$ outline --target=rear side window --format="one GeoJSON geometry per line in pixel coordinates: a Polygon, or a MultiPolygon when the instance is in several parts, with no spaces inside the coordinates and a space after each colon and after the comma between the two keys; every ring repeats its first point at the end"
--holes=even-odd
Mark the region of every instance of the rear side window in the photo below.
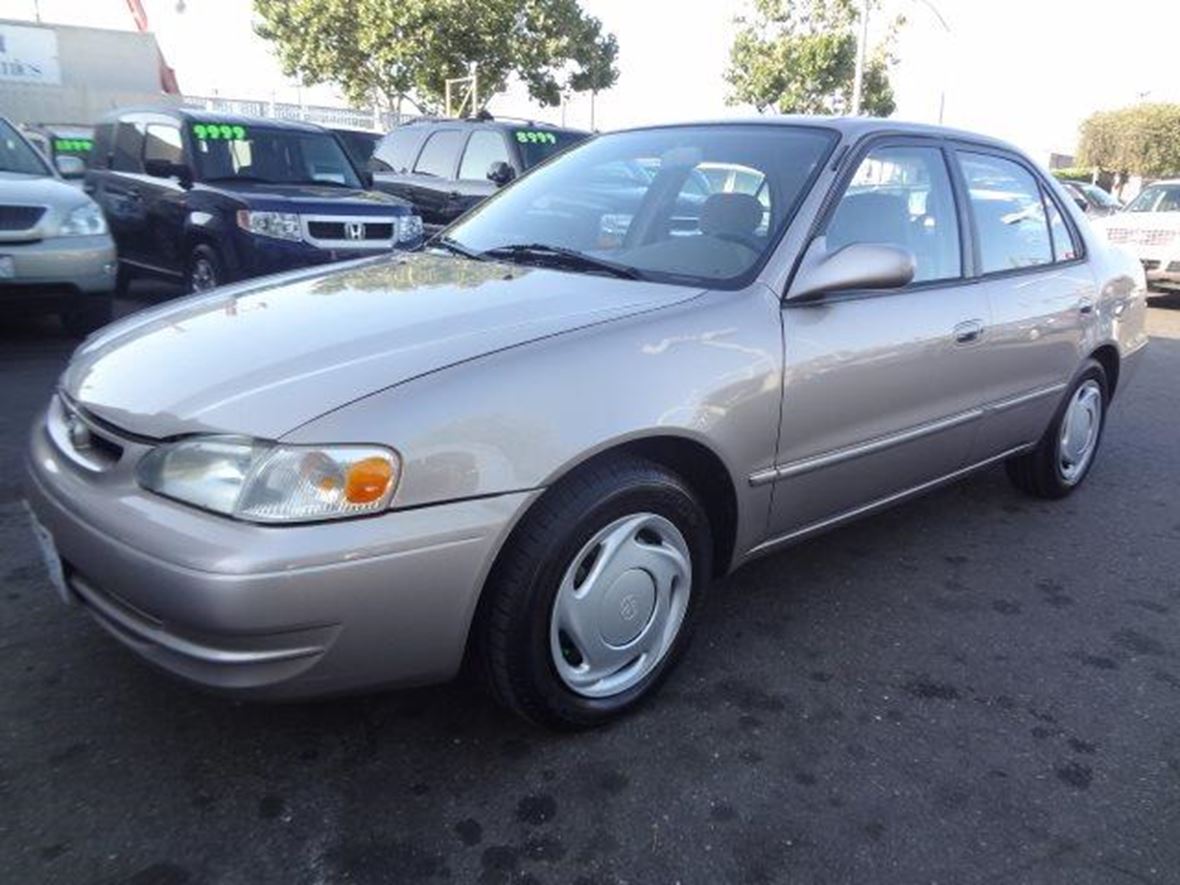
{"type": "Polygon", "coordinates": [[[486,180],[491,164],[497,162],[510,162],[504,138],[499,132],[491,130],[475,130],[468,141],[461,165],[459,177],[465,180],[486,180]]]}
{"type": "Polygon", "coordinates": [[[1065,221],[1057,203],[1046,193],[1044,199],[1048,214],[1048,218],[1055,260],[1059,262],[1072,260],[1079,257],[1080,252],[1071,230],[1065,221]]]}
{"type": "Polygon", "coordinates": [[[146,129],[144,148],[144,160],[162,160],[174,163],[181,163],[183,159],[183,151],[180,132],[177,127],[165,124],[149,124],[146,129]]]}
{"type": "Polygon", "coordinates": [[[454,173],[463,136],[461,130],[440,130],[429,136],[414,167],[414,172],[421,174],[444,178],[450,178],[454,173]]]}
{"type": "Polygon", "coordinates": [[[982,273],[993,273],[1047,264],[1053,262],[1053,246],[1039,185],[1031,173],[1021,165],[1013,161],[993,155],[962,152],[959,156],[978,230],[982,273]]]}
{"type": "Polygon", "coordinates": [[[141,158],[144,144],[144,130],[142,124],[125,121],[121,121],[116,125],[115,142],[111,168],[116,171],[133,172],[142,172],[141,158]]]}
{"type": "Polygon", "coordinates": [[[962,272],[959,229],[951,183],[942,151],[935,147],[898,145],[874,149],[862,161],[836,209],[826,232],[827,246],[830,252],[854,243],[888,244],[905,248],[916,257],[915,282],[959,278],[962,272]]]}
{"type": "Polygon", "coordinates": [[[414,158],[414,153],[420,138],[420,129],[406,127],[393,130],[380,142],[375,151],[371,162],[373,170],[380,171],[384,167],[395,172],[405,172],[409,170],[414,158]]]}

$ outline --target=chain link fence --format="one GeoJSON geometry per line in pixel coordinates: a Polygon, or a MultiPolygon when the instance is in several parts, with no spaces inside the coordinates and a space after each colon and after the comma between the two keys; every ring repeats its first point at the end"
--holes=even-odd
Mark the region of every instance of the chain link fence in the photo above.
{"type": "Polygon", "coordinates": [[[415,120],[416,116],[369,109],[346,108],[260,100],[240,99],[217,96],[202,96],[184,95],[185,105],[202,108],[208,111],[293,121],[304,121],[326,126],[353,128],[373,131],[386,132],[398,125],[415,120]]]}

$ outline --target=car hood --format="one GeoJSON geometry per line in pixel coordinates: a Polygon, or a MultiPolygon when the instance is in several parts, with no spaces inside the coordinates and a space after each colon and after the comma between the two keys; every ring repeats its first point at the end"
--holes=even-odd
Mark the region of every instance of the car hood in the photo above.
{"type": "Polygon", "coordinates": [[[522,343],[680,302],[702,294],[699,289],[416,253],[368,259],[327,270],[297,272],[191,297],[135,315],[96,334],[78,349],[60,383],[67,395],[93,415],[129,432],[155,439],[197,432],[231,433],[274,439],[337,407],[412,378],[522,343]]]}
{"type": "Polygon", "coordinates": [[[328,185],[302,184],[269,185],[255,182],[240,182],[218,181],[203,186],[232,194],[255,210],[308,212],[319,211],[334,214],[389,214],[389,210],[401,208],[408,210],[410,205],[407,201],[379,191],[345,188],[328,185]]]}
{"type": "Polygon", "coordinates": [[[21,205],[25,204],[42,205],[53,207],[67,205],[71,208],[86,202],[89,198],[79,193],[79,188],[52,176],[34,176],[4,171],[0,171],[0,203],[21,205]]]}

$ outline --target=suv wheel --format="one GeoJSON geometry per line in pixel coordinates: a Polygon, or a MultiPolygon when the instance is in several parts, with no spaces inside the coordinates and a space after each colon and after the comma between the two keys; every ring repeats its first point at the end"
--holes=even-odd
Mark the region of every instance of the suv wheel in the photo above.
{"type": "Polygon", "coordinates": [[[1089,360],[1069,391],[1048,429],[1034,450],[1008,460],[1006,467],[1010,479],[1019,489],[1034,496],[1053,499],[1065,497],[1081,484],[1090,471],[1100,443],[1109,397],[1106,373],[1097,361],[1089,360]]]}
{"type": "Polygon", "coordinates": [[[505,706],[530,720],[558,728],[583,728],[602,724],[626,712],[651,695],[682,654],[706,592],[712,567],[712,541],[707,515],[695,495],[679,477],[660,466],[641,459],[624,456],[599,462],[562,480],[541,498],[524,518],[488,581],[474,638],[474,658],[494,693],[505,706]]]}
{"type": "Polygon", "coordinates": [[[227,282],[224,270],[224,265],[217,251],[211,246],[202,244],[195,247],[192,252],[189,263],[186,281],[188,292],[193,293],[207,291],[227,282]]]}

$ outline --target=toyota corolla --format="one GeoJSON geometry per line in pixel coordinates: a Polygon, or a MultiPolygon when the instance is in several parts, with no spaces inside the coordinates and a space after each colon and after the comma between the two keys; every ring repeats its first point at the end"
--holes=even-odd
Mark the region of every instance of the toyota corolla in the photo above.
{"type": "Polygon", "coordinates": [[[1073,492],[1093,468],[1110,402],[1128,383],[1146,343],[1144,269],[1092,232],[1066,193],[1016,149],[980,135],[866,119],[789,118],[637,129],[598,137],[523,176],[421,249],[228,286],[139,314],[97,333],[78,348],[30,438],[28,496],[37,534],[58,591],[145,659],[194,683],[246,697],[295,698],[448,680],[469,660],[501,702],[533,720],[567,728],[597,724],[633,708],[670,673],[703,613],[710,582],[756,557],[985,467],[1002,463],[1020,490],[1051,500],[1073,492]]]}

